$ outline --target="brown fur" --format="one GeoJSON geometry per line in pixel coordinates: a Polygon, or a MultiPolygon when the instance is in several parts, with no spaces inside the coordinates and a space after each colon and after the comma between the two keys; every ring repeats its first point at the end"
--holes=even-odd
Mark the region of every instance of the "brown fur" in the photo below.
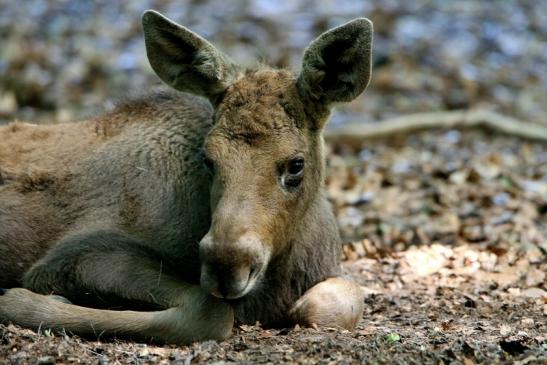
{"type": "MultiPolygon", "coordinates": [[[[309,80],[320,80],[322,76],[298,77],[290,72],[262,67],[244,72],[195,34],[151,11],[143,17],[149,57],[158,75],[173,87],[207,96],[210,101],[181,92],[160,92],[126,103],[100,117],[76,123],[38,126],[16,122],[0,129],[0,287],[23,287],[38,293],[62,295],[75,304],[69,304],[22,289],[0,290],[0,322],[12,322],[29,327],[45,326],[86,335],[101,333],[167,342],[183,342],[227,337],[233,321],[276,326],[317,323],[352,328],[362,313],[362,299],[358,286],[339,277],[340,241],[335,221],[324,193],[324,156],[321,132],[328,116],[329,102],[362,92],[364,80],[355,83],[359,89],[346,90],[334,82],[337,73],[328,77],[330,87],[336,89],[335,98],[319,103],[307,94],[309,80]],[[156,309],[152,313],[85,308],[156,309]],[[302,161],[302,169],[289,174],[295,161],[302,161]]],[[[354,33],[370,32],[368,21],[357,20],[323,35],[330,45],[345,37],[344,27],[354,33]]],[[[315,42],[310,52],[320,52],[323,44],[315,42]]],[[[357,56],[358,70],[367,68],[357,56]]],[[[316,65],[307,72],[319,72],[316,65]]]]}

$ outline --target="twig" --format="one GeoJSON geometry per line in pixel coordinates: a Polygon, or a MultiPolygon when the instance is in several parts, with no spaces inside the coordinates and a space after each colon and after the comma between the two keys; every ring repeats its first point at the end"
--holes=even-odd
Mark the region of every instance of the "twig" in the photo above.
{"type": "Polygon", "coordinates": [[[539,124],[519,120],[486,110],[476,110],[474,111],[452,111],[414,114],[398,117],[375,123],[349,123],[338,128],[327,130],[325,134],[325,140],[332,142],[340,142],[352,145],[359,144],[364,140],[378,139],[409,134],[428,129],[445,128],[483,128],[509,135],[536,141],[547,142],[547,127],[539,124]]]}

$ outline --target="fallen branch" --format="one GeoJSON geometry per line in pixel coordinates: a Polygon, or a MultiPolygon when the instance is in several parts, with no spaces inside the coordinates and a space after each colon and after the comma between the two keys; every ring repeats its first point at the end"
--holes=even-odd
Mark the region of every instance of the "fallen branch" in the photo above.
{"type": "Polygon", "coordinates": [[[393,118],[377,123],[349,123],[338,128],[327,130],[325,135],[326,141],[344,143],[352,145],[358,145],[365,140],[378,139],[410,134],[427,129],[450,128],[482,128],[509,135],[536,141],[547,142],[547,126],[519,120],[489,111],[477,110],[475,111],[457,111],[439,112],[415,114],[393,118]]]}

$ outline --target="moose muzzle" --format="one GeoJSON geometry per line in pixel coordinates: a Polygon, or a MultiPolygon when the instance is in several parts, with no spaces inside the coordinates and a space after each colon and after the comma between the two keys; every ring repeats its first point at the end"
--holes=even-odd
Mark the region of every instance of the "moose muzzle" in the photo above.
{"type": "Polygon", "coordinates": [[[255,234],[249,233],[244,234],[235,240],[228,242],[217,238],[210,232],[200,241],[201,276],[200,280],[202,288],[216,297],[230,299],[236,299],[244,296],[252,290],[265,272],[271,253],[270,249],[255,234]]]}

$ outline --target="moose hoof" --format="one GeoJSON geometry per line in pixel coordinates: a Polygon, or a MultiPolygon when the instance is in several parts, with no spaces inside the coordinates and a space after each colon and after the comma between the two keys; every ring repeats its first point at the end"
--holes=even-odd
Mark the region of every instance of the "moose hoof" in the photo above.
{"type": "Polygon", "coordinates": [[[296,323],[306,326],[310,326],[314,324],[327,327],[338,327],[348,329],[353,329],[357,324],[361,318],[364,307],[364,297],[359,286],[351,281],[340,278],[330,278],[317,284],[304,293],[304,294],[295,304],[291,310],[291,316],[296,323]]]}

